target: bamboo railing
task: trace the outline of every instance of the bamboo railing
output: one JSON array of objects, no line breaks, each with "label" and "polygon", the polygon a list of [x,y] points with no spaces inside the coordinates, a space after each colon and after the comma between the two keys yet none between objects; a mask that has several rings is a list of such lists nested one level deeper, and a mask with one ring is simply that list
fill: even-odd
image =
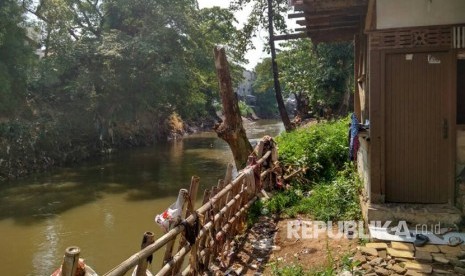
[{"label": "bamboo railing", "polygon": [[[183,189],[179,192],[188,194],[188,201],[184,202],[182,220],[161,237],[155,240],[152,232],[145,232],[140,251],[136,253],[106,273],[105,276],[122,276],[133,269],[132,275],[140,276],[153,275],[147,270],[149,258],[152,258],[153,253],[165,247],[165,251],[161,269],[156,272],[156,276],[169,275],[199,275],[212,270],[214,266],[218,269],[229,267],[231,261],[229,257],[235,243],[233,238],[244,229],[247,211],[261,195],[267,196],[262,188],[271,188],[274,181],[273,173],[279,172],[278,164],[273,164],[272,151],[267,151],[258,161],[255,156],[250,156],[247,167],[240,172],[236,178],[232,179],[233,167],[230,163],[227,167],[225,178],[219,181],[218,185],[204,191],[202,206],[195,211],[192,204],[195,203],[200,181],[200,177],[192,176],[189,192]],[[79,247],[69,247],[65,253],[63,264],[53,275],[68,276],[75,276],[79,251]],[[89,266],[88,269],[89,275],[97,275]],[[176,242],[178,246],[177,251],[173,252]],[[267,182],[262,181],[269,176]],[[189,254],[188,263],[185,259]]]},{"label": "bamboo railing", "polygon": [[[230,261],[228,255],[234,245],[234,237],[242,231],[245,224],[246,212],[263,192],[260,182],[274,171],[270,161],[271,151],[267,151],[257,162],[253,156],[249,158],[249,165],[243,170],[238,175],[233,181],[232,176],[233,165],[228,165],[225,178],[219,181],[217,186],[204,192],[203,205],[196,210],[192,209],[192,204],[187,204],[183,220],[161,237],[149,244],[106,273],[105,276],[122,276],[132,269],[137,266],[136,275],[150,275],[145,271],[146,265],[146,259],[155,252],[161,249],[166,245],[162,268],[156,272],[156,276],[167,275],[198,275],[211,270],[211,266],[224,267],[228,266]],[[193,176],[189,193],[191,203],[195,202],[195,198],[199,184],[199,178]],[[197,221],[199,228],[194,241],[191,245],[187,240],[184,233],[186,230],[191,231]],[[189,260],[186,267],[180,272],[183,265],[189,253]],[[178,240],[178,250],[173,254],[173,248]],[[267,168],[262,171],[262,166],[265,162]],[[253,187],[252,185],[251,176],[255,179]]]}]

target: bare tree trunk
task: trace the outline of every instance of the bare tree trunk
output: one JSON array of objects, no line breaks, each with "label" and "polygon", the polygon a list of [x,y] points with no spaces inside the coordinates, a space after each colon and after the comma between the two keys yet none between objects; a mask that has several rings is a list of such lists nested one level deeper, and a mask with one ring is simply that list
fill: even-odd
[{"label": "bare tree trunk", "polygon": [[286,110],[282,95],[279,79],[278,68],[276,60],[276,53],[274,41],[273,21],[273,17],[272,0],[268,0],[268,17],[269,41],[272,61],[272,69],[273,73],[275,94],[281,118],[285,127],[286,131],[288,132],[294,129],[294,126],[292,125]]},{"label": "bare tree trunk", "polygon": [[242,169],[245,165],[249,156],[253,150],[242,124],[242,119],[239,108],[237,97],[233,90],[231,78],[224,48],[222,47],[215,47],[214,51],[215,59],[215,65],[220,88],[220,93],[225,119],[221,124],[215,126],[215,131],[219,137],[227,142],[233,154],[236,167],[238,170]]}]

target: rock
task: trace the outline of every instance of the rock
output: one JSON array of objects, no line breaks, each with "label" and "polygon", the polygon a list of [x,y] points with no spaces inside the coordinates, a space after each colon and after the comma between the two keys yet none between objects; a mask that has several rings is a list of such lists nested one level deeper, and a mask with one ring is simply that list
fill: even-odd
[{"label": "rock", "polygon": [[384,261],[384,259],[382,258],[376,258],[369,262],[369,264],[373,266],[377,266],[381,265]]},{"label": "rock", "polygon": [[427,244],[426,245],[419,247],[415,247],[415,250],[418,251],[433,253],[439,253],[440,251],[439,247],[435,245]]},{"label": "rock", "polygon": [[387,249],[388,247],[389,246],[385,243],[368,243],[364,245],[366,246],[365,247],[369,248],[382,249]]},{"label": "rock", "polygon": [[436,262],[444,264],[448,264],[449,262],[449,261],[446,257],[445,259],[445,255],[441,253],[432,253],[433,260]]},{"label": "rock", "polygon": [[454,266],[458,267],[465,268],[465,263],[459,260],[449,260],[450,264],[452,264]]},{"label": "rock", "polygon": [[418,271],[411,270],[407,270],[406,274],[404,275],[409,276],[422,276],[425,274],[421,273],[417,272]]},{"label": "rock", "polygon": [[279,246],[273,245],[272,247],[272,251],[280,251],[281,249],[281,247]]},{"label": "rock", "polygon": [[415,249],[413,245],[414,244],[409,243],[399,242],[393,242],[395,241],[391,242],[391,248],[399,250],[412,251],[412,253]]},{"label": "rock", "polygon": [[465,274],[465,268],[460,267],[456,266],[455,268],[454,266],[454,271],[461,274]]},{"label": "rock", "polygon": [[419,261],[432,262],[433,258],[430,252],[424,251],[416,251],[415,254],[415,259]]},{"label": "rock", "polygon": [[371,256],[378,256],[378,251],[374,248],[370,248],[362,246],[361,248],[360,246],[360,251],[365,254]]},{"label": "rock", "polygon": [[463,253],[461,247],[458,246],[454,247],[446,245],[440,245],[438,246],[441,252],[447,254],[457,256]]},{"label": "rock", "polygon": [[404,258],[413,259],[414,257],[414,253],[411,251],[407,251],[394,249],[392,248],[388,248],[387,251],[387,253],[393,257],[400,258]]},{"label": "rock", "polygon": [[391,274],[389,270],[379,267],[375,267],[375,271],[377,275],[380,275],[387,276]]},{"label": "rock", "polygon": [[404,274],[406,271],[406,269],[397,264],[396,264],[392,266],[391,270],[392,270],[397,273],[400,274]]},{"label": "rock", "polygon": [[450,271],[439,269],[433,268],[433,273],[436,274],[449,274],[450,276],[451,272]]},{"label": "rock", "polygon": [[405,269],[423,273],[431,273],[432,271],[432,266],[430,265],[417,263],[411,262],[407,262],[405,265]]},{"label": "rock", "polygon": [[453,255],[445,254],[445,258],[449,260],[449,261],[452,260],[459,260],[459,258],[457,256]]},{"label": "rock", "polygon": [[363,264],[367,262],[366,257],[364,256],[358,251],[354,256],[353,260],[359,262],[361,264]]},{"label": "rock", "polygon": [[374,271],[372,266],[367,263],[364,264],[360,267],[366,272],[364,273],[369,273]]},{"label": "rock", "polygon": [[352,276],[352,273],[346,270],[347,271],[343,271],[336,275],[341,276]]},{"label": "rock", "polygon": [[378,254],[380,257],[385,259],[387,257],[387,253],[386,250],[378,250]]}]

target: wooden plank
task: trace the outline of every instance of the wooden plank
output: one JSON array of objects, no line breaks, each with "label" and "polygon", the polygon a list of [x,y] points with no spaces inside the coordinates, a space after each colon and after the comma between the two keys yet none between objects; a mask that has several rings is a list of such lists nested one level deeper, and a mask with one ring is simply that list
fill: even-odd
[{"label": "wooden plank", "polygon": [[380,61],[380,52],[375,50],[369,52],[370,58],[369,60],[370,64],[369,68],[371,69],[369,81],[369,91],[370,97],[369,101],[370,115],[370,142],[371,144],[369,153],[370,175],[371,190],[370,199],[372,203],[383,203],[384,199],[383,192],[381,188],[381,176],[380,172],[381,168],[381,144],[380,127],[384,127],[384,120],[381,113],[381,103],[380,99],[381,97],[380,84],[381,80],[380,69],[381,62]]},{"label": "wooden plank", "polygon": [[361,15],[352,15],[332,16],[328,16],[324,15],[326,16],[310,17],[305,17],[305,19],[301,20],[297,20],[296,23],[302,25],[317,25],[324,24],[329,25],[334,23],[349,22],[355,21],[357,24],[363,21],[363,16]]},{"label": "wooden plank", "polygon": [[288,19],[292,19],[305,17],[305,13],[291,13],[293,14],[288,14]]},{"label": "wooden plank", "polygon": [[304,11],[306,17],[319,16],[338,16],[357,15],[361,15],[365,16],[367,10],[367,6],[363,6],[353,6],[348,8],[338,9],[330,9],[322,10],[312,9],[306,6],[302,7],[301,6],[299,11]]},{"label": "wooden plank", "polygon": [[[356,80],[359,76],[358,71],[359,73],[360,61],[360,36],[358,33],[354,38],[354,74]],[[354,81],[354,111],[356,116],[358,120],[361,120],[361,107],[360,98],[359,85],[357,81]]]},{"label": "wooden plank", "polygon": [[275,35],[274,37],[274,41],[286,40],[299,39],[307,37],[307,33],[305,32],[299,32],[297,33],[281,35]]},{"label": "wooden plank", "polygon": [[376,0],[369,0],[368,4],[366,17],[365,20],[365,31],[375,30],[376,28]]},{"label": "wooden plank", "polygon": [[360,28],[360,22],[358,21],[344,21],[346,22],[332,23],[324,24],[312,25],[308,25],[306,26],[306,30],[311,32],[314,31],[333,31],[337,32],[342,31],[344,32],[348,30],[353,31],[353,34],[357,33]]},{"label": "wooden plank", "polygon": [[342,9],[350,9],[354,7],[366,7],[368,4],[368,0],[342,0],[320,1],[310,1],[306,0],[308,1],[303,1],[304,3],[305,9],[309,10],[322,11],[320,10]]}]

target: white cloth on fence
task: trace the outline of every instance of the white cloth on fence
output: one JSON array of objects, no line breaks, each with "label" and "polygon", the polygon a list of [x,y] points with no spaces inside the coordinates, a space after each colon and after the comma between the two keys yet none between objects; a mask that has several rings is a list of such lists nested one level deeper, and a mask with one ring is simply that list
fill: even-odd
[{"label": "white cloth on fence", "polygon": [[274,162],[278,160],[278,154],[276,142],[274,140],[271,136],[266,135],[259,141],[254,150],[257,155],[258,158],[261,158],[264,154],[264,149],[265,143],[269,143],[270,144],[271,156],[271,161]]},{"label": "white cloth on fence", "polygon": [[179,192],[177,200],[172,204],[161,214],[156,215],[155,220],[155,221],[165,232],[165,233],[169,231],[176,223],[180,222],[182,213],[183,206],[188,192],[186,189],[181,189]]},{"label": "white cloth on fence", "polygon": [[255,179],[253,167],[248,167],[243,170],[243,172],[245,177],[244,182],[247,188],[247,192],[250,196],[251,195],[255,194],[256,190],[255,185]]}]

